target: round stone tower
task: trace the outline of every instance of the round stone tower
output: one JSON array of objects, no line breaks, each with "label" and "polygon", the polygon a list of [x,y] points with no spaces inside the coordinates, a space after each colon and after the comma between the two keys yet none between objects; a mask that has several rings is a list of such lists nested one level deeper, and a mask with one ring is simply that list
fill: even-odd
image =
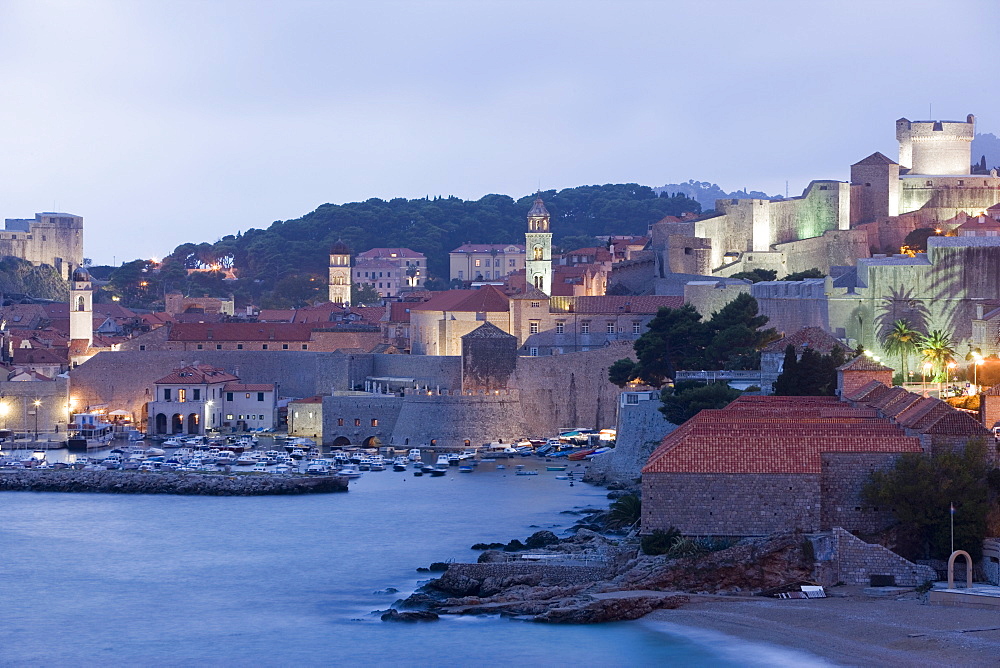
[{"label": "round stone tower", "polygon": [[909,174],[934,175],[966,175],[970,174],[971,158],[971,143],[975,134],[975,117],[970,114],[965,122],[957,121],[910,121],[904,117],[896,121],[896,133],[899,144],[899,166],[910,170]]}]

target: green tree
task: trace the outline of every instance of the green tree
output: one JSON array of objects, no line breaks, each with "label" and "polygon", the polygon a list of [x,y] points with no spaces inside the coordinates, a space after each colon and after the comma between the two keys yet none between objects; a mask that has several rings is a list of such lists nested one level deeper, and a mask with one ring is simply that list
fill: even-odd
[{"label": "green tree", "polygon": [[629,494],[619,498],[612,503],[609,509],[607,521],[607,525],[611,528],[631,527],[636,525],[640,522],[641,516],[641,500],[636,494]]},{"label": "green tree", "polygon": [[611,365],[608,370],[608,378],[610,382],[622,388],[630,381],[636,377],[637,367],[636,362],[628,358],[624,358],[618,360]]},{"label": "green tree", "polygon": [[351,303],[358,306],[365,305],[373,305],[380,304],[383,298],[371,283],[353,283],[351,287]]},{"label": "green tree", "polygon": [[866,503],[876,507],[891,508],[898,523],[898,551],[908,558],[947,558],[950,553],[951,525],[950,507],[954,504],[955,547],[969,552],[975,560],[979,558],[986,529],[986,517],[990,507],[986,445],[980,440],[974,440],[967,443],[962,453],[943,451],[930,457],[914,453],[903,454],[891,470],[873,473],[861,493]]},{"label": "green tree", "polygon": [[899,356],[900,364],[900,372],[905,383],[908,378],[908,362],[909,356],[915,353],[922,338],[920,332],[912,328],[906,319],[898,319],[893,324],[892,328],[883,343],[886,351],[890,354]]},{"label": "green tree", "polygon": [[817,268],[813,268],[806,270],[792,273],[787,275],[780,280],[785,281],[798,281],[808,279],[821,278],[825,278],[825,274]]},{"label": "green tree", "polygon": [[786,348],[782,371],[774,384],[774,394],[781,396],[832,396],[836,395],[837,377],[837,368],[845,362],[844,350],[836,346],[829,354],[824,355],[808,347],[797,357],[795,347],[789,344]]},{"label": "green tree", "polygon": [[746,280],[748,280],[753,283],[765,281],[772,281],[776,279],[778,271],[759,268],[756,268],[750,271],[739,272],[731,276],[731,278]]},{"label": "green tree", "polygon": [[675,424],[681,424],[692,417],[703,409],[719,409],[723,408],[740,396],[741,392],[731,388],[725,383],[718,383],[706,384],[695,381],[681,381],[672,388],[664,388],[661,392],[661,401],[663,405],[659,409],[664,415],[667,420]]},{"label": "green tree", "polygon": [[742,369],[759,368],[759,349],[780,337],[773,328],[763,330],[759,329],[768,323],[768,317],[759,314],[758,303],[754,297],[745,293],[739,295],[712,315],[707,324],[711,337],[704,356],[709,368]]},{"label": "green tree", "polygon": [[638,369],[634,377],[640,377],[646,384],[657,387],[675,376],[675,369],[692,368],[701,360],[703,351],[708,339],[709,333],[698,312],[688,303],[679,308],[661,308],[647,326],[649,330],[636,340],[634,347],[638,360]]},{"label": "green tree", "polygon": [[773,386],[774,394],[780,396],[801,396],[800,379],[800,375],[798,371],[798,357],[794,345],[790,344],[785,347],[782,369]]},{"label": "green tree", "polygon": [[955,359],[956,353],[950,336],[941,330],[933,330],[927,335],[922,335],[917,343],[918,349],[924,360],[932,365],[934,372],[934,382],[942,382],[947,381],[947,365]]}]

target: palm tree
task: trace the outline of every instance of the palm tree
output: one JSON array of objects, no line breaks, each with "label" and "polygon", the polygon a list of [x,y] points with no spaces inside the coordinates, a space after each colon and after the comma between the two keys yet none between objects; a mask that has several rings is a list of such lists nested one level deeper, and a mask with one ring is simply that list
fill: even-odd
[{"label": "palm tree", "polygon": [[892,328],[884,340],[884,347],[889,354],[898,354],[900,359],[900,372],[902,376],[902,382],[906,383],[908,379],[908,364],[909,356],[917,351],[918,343],[922,337],[921,333],[910,326],[909,322],[904,319],[898,319],[893,324]]},{"label": "palm tree", "polygon": [[949,335],[940,330],[934,330],[928,335],[922,336],[918,342],[918,349],[925,361],[933,365],[935,376],[935,382],[940,382],[947,379],[947,365],[954,360],[956,353]]}]

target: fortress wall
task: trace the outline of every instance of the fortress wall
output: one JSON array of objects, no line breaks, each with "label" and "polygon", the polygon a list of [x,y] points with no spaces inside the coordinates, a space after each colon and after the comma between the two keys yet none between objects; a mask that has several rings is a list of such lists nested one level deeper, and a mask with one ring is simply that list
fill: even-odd
[{"label": "fortress wall", "polygon": [[71,395],[81,408],[91,405],[106,404],[113,409],[129,410],[137,417],[142,415],[144,404],[150,400],[154,381],[168,374],[174,369],[187,364],[200,363],[210,364],[236,374],[246,383],[278,383],[278,396],[304,397],[330,392],[332,388],[347,388],[352,356],[334,353],[275,351],[157,351],[131,352],[119,351],[100,353],[70,372]]},{"label": "fortress wall", "polygon": [[830,322],[827,300],[825,295],[826,283],[823,279],[808,279],[803,281],[776,281],[760,282],[751,286],[750,293],[757,301],[761,314],[769,318],[767,327],[773,327],[780,333],[790,334],[803,327],[820,327],[830,332]]},{"label": "fortress wall", "polygon": [[[374,436],[384,444],[389,444],[403,405],[403,399],[397,395],[359,394],[324,396],[322,412],[323,418],[322,440],[324,445],[330,445],[340,437],[347,438],[352,445],[362,445],[365,439]],[[343,419],[343,425],[338,424]]]},{"label": "fortress wall", "polygon": [[373,368],[370,375],[413,378],[421,385],[425,385],[433,388],[450,389],[461,389],[461,356],[390,355],[373,355]]},{"label": "fortress wall", "polygon": [[739,200],[723,199],[716,201],[716,209],[721,215],[695,222],[695,236],[710,239],[712,246],[710,263],[713,270],[723,265],[725,261],[724,257],[726,252],[741,252],[753,249],[754,211],[754,202],[759,209],[766,200]]},{"label": "fortress wall", "polygon": [[684,286],[684,302],[690,304],[706,319],[710,318],[712,314],[718,311],[740,294],[749,293],[751,285],[749,282],[739,284],[705,281],[691,281]]},{"label": "fortress wall", "polygon": [[577,427],[602,428],[616,425],[618,400],[621,390],[607,380],[608,369],[616,360],[628,357],[636,358],[631,341],[621,341],[589,351],[541,357],[519,357],[512,386],[519,389],[523,408],[524,432],[532,436],[552,436],[561,428]]},{"label": "fortress wall", "polygon": [[613,264],[608,280],[607,290],[609,294],[642,294],[649,289],[650,279],[656,275],[656,261],[653,251],[642,251],[634,255],[634,259]]},{"label": "fortress wall", "polygon": [[869,238],[866,230],[830,230],[820,236],[777,245],[776,249],[784,254],[786,275],[815,268],[828,275],[832,266],[853,266],[858,258],[866,258],[870,256]]},{"label": "fortress wall", "polygon": [[812,181],[806,189],[802,197],[770,202],[770,224],[768,245],[776,244],[821,236],[825,232],[831,230],[848,229],[850,218],[850,184],[834,181]]},{"label": "fortress wall", "polygon": [[659,445],[665,436],[678,427],[666,420],[659,409],[662,404],[657,396],[650,400],[641,401],[637,404],[621,406],[617,427],[616,445],[614,449],[595,457],[585,476],[585,481],[603,484],[610,482],[632,483],[640,478],[642,469],[652,453]]},{"label": "fortress wall", "polygon": [[498,395],[408,395],[401,400],[401,408],[391,436],[390,444],[399,447],[413,447],[428,446],[433,439],[438,447],[463,447],[465,440],[469,440],[471,445],[479,445],[502,439],[508,443],[531,434],[523,419],[522,403],[517,392]]},{"label": "fortress wall", "polygon": [[[34,432],[36,423],[34,413],[37,409],[38,417],[37,426],[40,432],[53,432],[58,424],[62,430],[69,420],[69,413],[67,409],[69,397],[69,382],[64,378],[57,378],[51,381],[0,381],[0,399],[8,412],[2,418],[3,428],[17,431]],[[39,400],[40,404],[37,408],[33,405],[34,400]]]},{"label": "fortress wall", "polygon": [[901,180],[901,187],[899,210],[901,214],[923,209],[921,213],[922,218],[929,222],[946,221],[962,212],[975,215],[1000,202],[1000,178],[980,175],[946,176],[922,176],[906,177]]}]

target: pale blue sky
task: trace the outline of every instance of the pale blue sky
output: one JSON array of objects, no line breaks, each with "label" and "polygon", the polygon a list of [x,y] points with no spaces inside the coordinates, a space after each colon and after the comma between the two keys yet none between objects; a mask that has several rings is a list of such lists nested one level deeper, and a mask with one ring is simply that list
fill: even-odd
[{"label": "pale blue sky", "polygon": [[257,2],[0,0],[0,217],[25,217],[52,208],[86,217],[86,254],[100,263],[163,255],[184,241],[204,241],[304,214],[322,203],[445,194],[474,199],[493,192],[521,196],[535,189],[632,181],[653,186],[690,179],[715,181],[728,190],[745,188],[796,194],[813,178],[848,179],[848,165],[878,149],[895,159],[894,120],[929,116],[957,120],[976,113],[979,131],[1000,133],[1000,102],[993,59],[1000,8],[995,0],[827,2],[611,2],[540,0],[533,2]]}]

